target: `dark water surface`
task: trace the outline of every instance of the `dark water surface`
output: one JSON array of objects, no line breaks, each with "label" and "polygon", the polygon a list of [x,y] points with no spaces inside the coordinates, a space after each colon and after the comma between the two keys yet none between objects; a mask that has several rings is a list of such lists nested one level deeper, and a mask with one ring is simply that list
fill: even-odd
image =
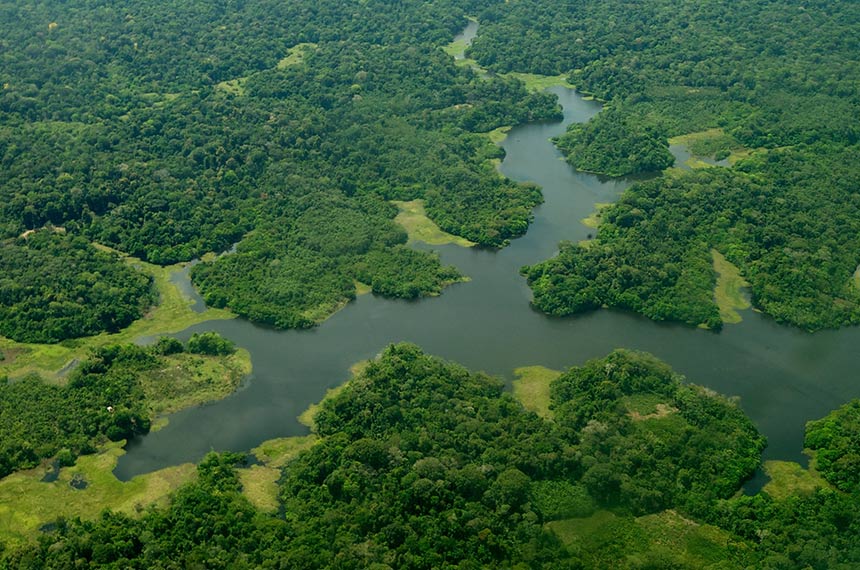
[{"label": "dark water surface", "polygon": [[716,333],[678,325],[658,324],[631,314],[605,310],[566,319],[549,318],[529,308],[530,292],[518,268],[553,256],[560,240],[582,240],[592,231],[578,222],[592,211],[595,202],[612,202],[630,182],[575,172],[565,164],[549,140],[573,121],[584,121],[600,110],[598,104],[583,100],[571,90],[556,88],[566,116],[562,123],[529,125],[513,129],[504,144],[507,154],[500,170],[510,178],[541,184],[546,202],[537,208],[528,234],[501,251],[436,246],[444,262],[456,266],[473,281],[452,286],[439,297],[413,302],[387,300],[370,295],[362,297],[311,331],[272,331],[242,320],[218,321],[197,325],[178,336],[186,338],[195,331],[216,330],[251,352],[255,372],[245,388],[224,400],[172,415],[168,427],[130,443],[115,472],[121,479],[182,462],[197,461],[209,450],[247,450],[270,438],[307,433],[295,418],[310,404],[320,400],[327,389],[347,379],[349,365],[377,354],[390,342],[414,341],[429,353],[510,379],[514,368],[536,363],[560,370],[603,355],[619,346],[650,351],[695,382],[727,395],[739,396],[741,406],[770,441],[764,458],[802,461],[803,425],[860,394],[858,379],[860,328],[810,334],[778,325],[754,311],[743,311],[744,321]]}]

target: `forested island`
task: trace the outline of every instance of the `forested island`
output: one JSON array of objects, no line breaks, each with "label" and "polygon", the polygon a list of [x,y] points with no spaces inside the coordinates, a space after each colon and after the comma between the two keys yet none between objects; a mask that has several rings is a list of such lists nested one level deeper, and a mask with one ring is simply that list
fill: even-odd
[{"label": "forested island", "polygon": [[[604,104],[601,112],[552,141],[578,171],[637,180],[593,218],[593,240],[560,243],[558,256],[521,268],[537,310],[556,317],[610,307],[717,331],[729,322],[715,292],[718,273],[749,289],[751,304],[779,322],[809,331],[860,324],[860,182],[858,69],[860,8],[855,1],[691,1],[315,0],[44,2],[28,5],[0,0],[0,367],[0,440],[0,568],[681,568],[851,569],[860,565],[860,471],[857,399],[808,424],[803,444],[810,465],[761,459],[767,441],[735,399],[694,384],[651,354],[622,348],[562,371],[533,366],[519,369],[511,391],[502,379],[426,354],[413,343],[391,344],[303,416],[312,433],[270,440],[242,453],[211,453],[197,464],[177,465],[120,482],[112,472],[126,445],[164,427],[172,414],[229,397],[251,374],[250,354],[214,331],[163,337],[211,319],[243,318],[271,329],[303,329],[317,326],[363,292],[402,301],[435,296],[470,276],[416,240],[500,250],[527,232],[542,189],[501,175],[499,139],[513,126],[559,120],[563,112],[547,85],[571,85]],[[171,279],[186,270],[205,303],[198,314]],[[481,29],[471,46],[449,43],[471,21]],[[742,487],[761,469],[769,481],[756,493]],[[694,157],[678,165],[671,149],[680,144]]]}]

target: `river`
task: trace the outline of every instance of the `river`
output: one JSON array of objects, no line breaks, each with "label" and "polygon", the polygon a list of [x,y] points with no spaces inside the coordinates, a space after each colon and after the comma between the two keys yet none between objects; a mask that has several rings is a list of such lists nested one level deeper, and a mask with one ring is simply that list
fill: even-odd
[{"label": "river", "polygon": [[[166,428],[130,442],[114,473],[121,479],[200,458],[210,450],[247,451],[267,439],[308,433],[295,417],[348,377],[350,364],[377,355],[389,342],[414,341],[429,353],[511,380],[516,367],[538,364],[561,370],[622,347],[650,351],[695,383],[739,399],[740,405],[769,439],[764,458],[806,462],[802,453],[804,425],[860,394],[857,371],[860,367],[860,328],[810,333],[779,325],[755,311],[743,311],[744,320],[717,333],[675,324],[656,323],[627,312],[604,310],[569,318],[550,318],[530,308],[531,294],[518,268],[554,256],[559,240],[584,240],[593,231],[578,222],[592,211],[596,202],[612,202],[631,181],[576,172],[565,163],[549,139],[563,132],[570,122],[585,121],[599,111],[599,105],[566,88],[553,88],[565,110],[563,122],[522,125],[512,130],[503,144],[506,154],[500,172],[514,180],[535,182],[543,188],[545,203],[534,210],[534,221],[527,234],[501,251],[453,246],[433,247],[445,263],[457,266],[472,281],[449,286],[440,297],[408,302],[363,295],[314,330],[276,331],[240,319],[202,323],[176,336],[184,339],[196,332],[215,330],[250,351],[255,371],[240,391],[223,400],[173,414]],[[753,486],[764,482],[760,475]]]}]

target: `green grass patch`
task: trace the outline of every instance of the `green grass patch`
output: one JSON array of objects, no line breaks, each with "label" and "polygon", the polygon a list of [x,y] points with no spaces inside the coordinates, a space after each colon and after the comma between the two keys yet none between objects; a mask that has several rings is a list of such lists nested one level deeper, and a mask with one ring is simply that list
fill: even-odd
[{"label": "green grass patch", "polygon": [[458,41],[453,41],[443,47],[443,51],[447,54],[457,59],[463,59],[465,50],[469,46],[469,42],[462,40],[456,40]]},{"label": "green grass patch", "polygon": [[792,496],[812,494],[817,489],[831,487],[814,468],[806,469],[796,462],[771,460],[764,463],[764,469],[770,480],[762,490],[775,499],[782,500]]},{"label": "green grass patch", "polygon": [[266,441],[261,444],[252,450],[252,454],[267,467],[274,468],[278,468],[282,467],[297,456],[302,451],[309,448],[317,442],[316,435],[308,435],[306,436],[299,436],[279,438]]},{"label": "green grass patch", "polygon": [[714,292],[714,297],[719,309],[721,318],[725,324],[735,324],[741,322],[742,318],[738,311],[749,309],[750,305],[742,290],[750,285],[741,275],[738,268],[732,264],[717,250],[711,249],[714,270],[718,274]]},{"label": "green grass patch", "polygon": [[566,73],[555,76],[542,75],[530,73],[511,72],[503,75],[507,77],[513,77],[523,82],[528,90],[533,91],[542,91],[549,88],[559,86],[573,89],[575,87],[568,82]]},{"label": "green grass patch", "polygon": [[470,247],[476,245],[467,239],[444,232],[431,220],[427,217],[423,199],[418,199],[410,201],[391,201],[400,211],[394,220],[405,229],[409,237],[410,242],[418,241],[432,245],[454,244],[463,247]]},{"label": "green grass patch", "polygon": [[243,494],[258,508],[265,512],[270,513],[276,512],[280,505],[277,482],[281,476],[281,469],[301,452],[313,446],[317,441],[317,437],[313,435],[280,438],[266,441],[252,450],[252,454],[264,465],[255,465],[238,470]]},{"label": "green grass patch", "polygon": [[15,356],[0,362],[0,375],[19,377],[32,373],[38,374],[47,380],[57,382],[62,381],[61,370],[85,358],[92,349],[111,344],[130,343],[141,337],[175,333],[202,322],[235,318],[229,310],[209,308],[200,314],[192,311],[193,300],[185,295],[177,286],[170,282],[171,274],[184,268],[183,264],[163,267],[147,263],[132,257],[126,257],[127,262],[144,272],[153,276],[158,294],[158,302],[147,314],[119,332],[114,334],[104,333],[95,336],[68,340],[52,345],[20,343],[0,337],[0,351]]},{"label": "green grass patch", "polygon": [[641,517],[619,516],[602,509],[589,517],[550,522],[546,525],[587,567],[608,568],[734,568],[732,550],[737,547],[728,533],[716,527],[700,524],[686,518],[671,510]]},{"label": "green grass patch", "polygon": [[244,86],[247,78],[244,77],[240,78],[220,82],[215,85],[216,89],[226,93],[238,96],[243,96],[245,93],[245,88]]},{"label": "green grass patch", "polygon": [[317,43],[300,43],[288,49],[288,55],[280,60],[277,65],[277,69],[283,69],[290,66],[301,64],[307,55],[317,47]]},{"label": "green grass patch", "polygon": [[502,126],[483,134],[494,144],[499,145],[507,138],[508,134],[512,127],[508,126]]},{"label": "green grass patch", "polygon": [[666,403],[666,397],[657,394],[649,393],[635,394],[623,398],[622,402],[628,411],[629,415],[635,420],[656,419],[663,418],[677,411],[677,410]]},{"label": "green grass patch", "polygon": [[185,408],[224,398],[235,391],[243,379],[251,373],[252,367],[250,353],[244,349],[238,349],[234,354],[224,357],[182,353],[165,357],[165,366],[156,370],[147,371],[141,375],[140,380],[152,412],[155,416],[172,413]]},{"label": "green grass patch", "polygon": [[542,366],[529,366],[514,369],[515,379],[513,383],[513,394],[523,405],[527,409],[545,418],[551,418],[552,414],[550,410],[550,384],[562,373]]},{"label": "green grass patch", "polygon": [[587,217],[582,219],[581,223],[587,227],[594,229],[598,228],[602,220],[602,211],[613,204],[610,203],[595,203],[595,210]]},{"label": "green grass patch", "polygon": [[[105,509],[134,514],[151,504],[165,501],[169,494],[181,485],[192,480],[197,473],[194,464],[185,464],[138,476],[127,482],[119,481],[112,473],[119,457],[126,452],[122,449],[123,441],[106,445],[98,454],[80,457],[74,466],[62,468],[56,481],[48,483],[40,481],[47,470],[40,468],[15,473],[0,480],[0,543],[16,544],[35,539],[41,526],[54,521],[59,517],[89,519],[95,518]],[[75,489],[70,484],[74,479],[82,479],[88,485],[83,489]]]},{"label": "green grass patch", "polygon": [[368,294],[372,292],[372,286],[355,280],[356,295],[359,296]]},{"label": "green grass patch", "polygon": [[277,482],[281,474],[280,470],[259,465],[254,465],[246,469],[237,470],[242,487],[242,492],[252,504],[262,511],[269,514],[277,512],[280,504],[278,496],[278,487]]}]

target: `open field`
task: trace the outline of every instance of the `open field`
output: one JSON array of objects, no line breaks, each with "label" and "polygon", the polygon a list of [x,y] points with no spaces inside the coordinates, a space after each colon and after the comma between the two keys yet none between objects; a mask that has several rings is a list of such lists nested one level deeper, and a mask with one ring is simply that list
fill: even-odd
[{"label": "open field", "polygon": [[550,384],[562,373],[542,366],[529,366],[517,368],[514,372],[516,377],[513,383],[513,394],[523,405],[527,409],[533,411],[542,417],[548,419],[552,417],[550,409]]},{"label": "open field", "polygon": [[410,242],[418,241],[432,245],[454,244],[463,247],[470,247],[476,245],[467,239],[444,232],[431,220],[427,217],[423,199],[418,199],[410,201],[393,201],[400,211],[394,220],[405,229],[409,237]]},{"label": "open field", "polygon": [[739,269],[728,261],[723,255],[716,250],[712,250],[713,264],[717,277],[714,294],[715,300],[719,308],[720,315],[724,323],[733,324],[741,322],[742,318],[738,311],[749,309],[750,304],[742,290],[750,285],[740,274]]}]

